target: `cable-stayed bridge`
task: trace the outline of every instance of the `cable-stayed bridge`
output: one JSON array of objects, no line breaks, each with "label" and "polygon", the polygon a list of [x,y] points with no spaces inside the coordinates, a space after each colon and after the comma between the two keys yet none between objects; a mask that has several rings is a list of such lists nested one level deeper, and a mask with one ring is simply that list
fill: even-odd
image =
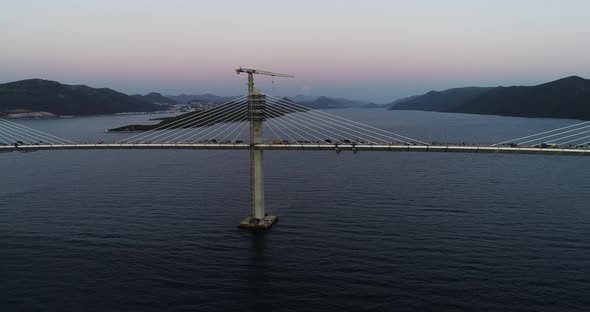
[{"label": "cable-stayed bridge", "polygon": [[0,118],[0,152],[24,152],[46,150],[108,149],[193,149],[248,150],[254,147],[263,150],[287,150],[352,151],[433,152],[495,153],[538,154],[543,155],[552,154],[582,156],[590,154],[590,121],[583,122],[493,144],[437,143],[416,139],[344,118],[324,111],[310,108],[286,99],[260,93],[258,97],[261,113],[261,142],[252,143],[250,134],[251,122],[251,106],[254,102],[245,95],[205,111],[193,112],[148,128],[144,126],[130,126],[126,128],[127,137],[118,141],[106,142],[79,143],[28,127],[7,119]]},{"label": "cable-stayed bridge", "polygon": [[254,90],[252,72],[244,71],[249,74],[249,93],[230,101],[207,110],[189,113],[165,120],[155,126],[131,125],[119,129],[130,133],[121,140],[109,142],[79,143],[28,127],[6,119],[0,119],[0,152],[29,152],[46,150],[181,149],[220,150],[249,150],[251,158],[251,215],[240,223],[241,227],[268,228],[276,221],[278,217],[266,215],[264,204],[263,152],[271,150],[307,150],[340,152],[344,151],[359,152],[371,151],[392,152],[446,152],[469,153],[504,153],[517,154],[590,156],[590,121],[583,122],[493,144],[443,144],[428,142],[361,123],[320,110],[312,109],[285,98],[279,98]]}]

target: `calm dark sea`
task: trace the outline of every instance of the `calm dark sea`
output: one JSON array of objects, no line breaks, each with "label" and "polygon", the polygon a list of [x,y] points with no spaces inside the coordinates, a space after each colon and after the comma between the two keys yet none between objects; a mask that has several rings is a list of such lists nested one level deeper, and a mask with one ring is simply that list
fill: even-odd
[{"label": "calm dark sea", "polygon": [[[0,311],[448,311],[589,311],[590,301],[590,163],[583,157],[474,154],[398,153],[267,152],[265,156],[267,208],[281,219],[269,232],[253,232],[236,228],[241,218],[249,214],[249,153],[240,151],[65,151],[0,154]],[[530,119],[472,115],[351,109],[330,112],[424,140],[491,143],[574,123],[570,120]],[[146,120],[146,116],[102,117],[20,121],[29,126],[82,142],[111,141],[124,135],[102,133],[107,128]]]}]

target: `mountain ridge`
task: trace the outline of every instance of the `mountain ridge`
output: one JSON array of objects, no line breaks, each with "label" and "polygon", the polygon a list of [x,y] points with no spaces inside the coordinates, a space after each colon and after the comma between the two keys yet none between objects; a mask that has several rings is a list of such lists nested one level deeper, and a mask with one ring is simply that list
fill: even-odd
[{"label": "mountain ridge", "polygon": [[565,118],[590,120],[590,80],[575,76],[570,76],[541,84],[532,86],[467,87],[463,88],[454,88],[441,91],[431,91],[409,100],[398,103],[389,109],[393,110],[415,110],[445,112],[524,117],[549,118]]},{"label": "mountain ridge", "polygon": [[[449,89],[441,91],[431,91],[424,94],[402,98],[387,104],[375,104],[370,102],[328,97],[324,96],[310,97],[299,96],[299,98],[314,99],[309,101],[293,101],[301,105],[317,109],[348,108],[354,107],[367,108],[383,107],[395,110],[415,110],[496,115],[523,117],[590,119],[590,80],[577,76],[571,76],[532,86],[466,87]],[[0,116],[13,112],[47,112],[56,115],[87,115],[110,114],[129,112],[153,112],[178,103],[205,102],[218,104],[230,101],[236,97],[218,96],[213,94],[166,96],[156,92],[152,92],[145,95],[128,95],[109,88],[95,88],[85,85],[70,85],[48,80],[35,78],[0,84]]]},{"label": "mountain ridge", "polygon": [[315,100],[309,101],[298,101],[299,104],[315,109],[327,109],[342,108],[361,107],[361,106],[369,103],[370,102],[353,100],[338,98],[332,98],[325,96],[318,96]]},{"label": "mountain ridge", "polygon": [[163,105],[173,105],[178,103],[174,100],[168,97],[164,96],[160,93],[156,92],[151,92],[145,95],[137,94],[131,95],[131,96],[146,102],[154,104]]},{"label": "mountain ridge", "polygon": [[68,85],[54,81],[34,78],[1,84],[0,85],[0,112],[4,113],[16,110],[47,112],[57,115],[86,115],[109,114],[128,112],[161,111],[161,107],[108,88],[94,88],[84,85]]}]

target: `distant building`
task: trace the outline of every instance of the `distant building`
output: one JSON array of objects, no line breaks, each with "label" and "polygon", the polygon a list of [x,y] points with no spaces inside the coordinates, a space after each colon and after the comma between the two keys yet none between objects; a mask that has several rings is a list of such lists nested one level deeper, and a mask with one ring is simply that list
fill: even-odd
[{"label": "distant building", "polygon": [[206,110],[210,109],[219,105],[218,103],[207,102],[199,101],[189,101],[188,104],[193,108],[196,110]]}]

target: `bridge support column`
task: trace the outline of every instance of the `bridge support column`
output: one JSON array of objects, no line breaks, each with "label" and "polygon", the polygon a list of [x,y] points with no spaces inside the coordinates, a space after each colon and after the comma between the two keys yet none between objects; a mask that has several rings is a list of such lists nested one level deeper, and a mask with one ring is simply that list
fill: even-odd
[{"label": "bridge support column", "polygon": [[251,214],[252,218],[258,219],[262,219],[265,217],[264,194],[264,187],[263,164],[263,150],[251,150],[252,172],[251,180],[252,200],[252,210]]},{"label": "bridge support column", "polygon": [[263,151],[256,146],[263,143],[262,128],[264,117],[265,96],[253,91],[249,97],[250,140],[251,184],[251,215],[240,222],[240,227],[244,228],[263,229],[267,229],[278,220],[278,216],[269,215],[265,212],[264,197]]}]

